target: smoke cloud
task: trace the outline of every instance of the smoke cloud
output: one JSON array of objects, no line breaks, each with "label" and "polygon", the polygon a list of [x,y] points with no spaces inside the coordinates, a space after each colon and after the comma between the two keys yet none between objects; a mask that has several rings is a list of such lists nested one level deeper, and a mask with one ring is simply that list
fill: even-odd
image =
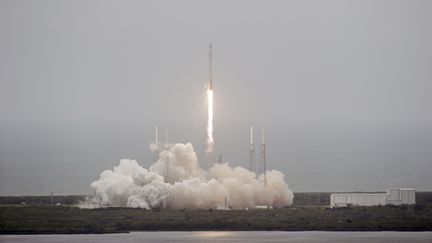
[{"label": "smoke cloud", "polygon": [[258,175],[242,167],[230,167],[228,163],[214,164],[207,172],[199,167],[197,156],[191,143],[184,144],[178,143],[169,145],[151,144],[150,149],[157,154],[157,161],[148,170],[139,165],[136,160],[122,159],[114,169],[102,172],[99,179],[90,185],[95,194],[91,201],[92,205],[120,207],[136,207],[149,209],[154,208],[183,209],[215,209],[228,207],[234,209],[254,208],[256,206],[266,206],[281,207],[291,205],[293,200],[293,194],[284,179],[284,175],[276,170],[267,170],[267,185],[262,184],[264,175]]}]

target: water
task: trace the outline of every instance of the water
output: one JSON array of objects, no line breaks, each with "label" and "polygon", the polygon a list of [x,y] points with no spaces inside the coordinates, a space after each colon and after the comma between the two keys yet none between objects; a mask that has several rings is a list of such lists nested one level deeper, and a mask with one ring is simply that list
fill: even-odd
[{"label": "water", "polygon": [[191,232],[134,232],[127,234],[106,234],[96,235],[92,234],[86,235],[4,235],[0,236],[0,242],[22,242],[43,243],[48,242],[52,243],[59,242],[76,242],[97,243],[102,242],[106,243],[117,242],[127,243],[132,242],[174,242],[178,243],[187,242],[249,242],[317,242],[321,243],[340,242],[366,242],[371,243],[378,242],[383,243],[387,242],[398,243],[417,242],[415,243],[432,242],[432,232],[325,232],[309,231],[297,232],[267,231],[236,232],[228,231],[193,231]]}]

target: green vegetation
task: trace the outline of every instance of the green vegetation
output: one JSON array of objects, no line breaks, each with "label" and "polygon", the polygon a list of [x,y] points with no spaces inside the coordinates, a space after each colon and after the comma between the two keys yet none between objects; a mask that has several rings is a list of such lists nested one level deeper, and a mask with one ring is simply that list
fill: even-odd
[{"label": "green vegetation", "polygon": [[0,233],[5,234],[36,234],[59,233],[107,233],[137,231],[152,231],[156,230],[167,231],[179,230],[183,231],[194,230],[286,230],[290,231],[307,230],[355,231],[396,230],[432,230],[432,206],[408,206],[362,207],[331,209],[323,207],[294,207],[282,209],[266,210],[242,210],[228,211],[206,210],[150,210],[122,208],[82,209],[72,207],[38,206],[9,206],[0,208]]},{"label": "green vegetation", "polygon": [[[432,192],[417,193],[417,206],[399,206],[358,207],[331,209],[327,208],[328,202],[328,193],[296,193],[296,200],[292,206],[284,209],[262,210],[237,210],[229,211],[207,210],[150,210],[126,208],[113,208],[83,209],[67,206],[45,206],[60,201],[52,200],[50,196],[44,197],[1,197],[0,216],[0,234],[30,234],[71,233],[108,233],[138,231],[152,231],[159,230],[163,231],[214,230],[284,230],[288,231],[311,230],[346,231],[365,231],[398,230],[403,231],[432,230]],[[84,196],[63,196],[61,204],[72,204],[82,200]],[[22,201],[26,201],[26,206],[18,206]]]}]

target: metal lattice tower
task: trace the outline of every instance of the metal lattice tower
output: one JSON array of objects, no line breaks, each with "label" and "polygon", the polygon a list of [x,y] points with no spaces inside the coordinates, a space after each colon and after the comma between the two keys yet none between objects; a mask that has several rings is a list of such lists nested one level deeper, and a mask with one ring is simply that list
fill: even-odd
[{"label": "metal lattice tower", "polygon": [[263,168],[263,179],[264,185],[265,187],[267,186],[267,182],[266,171],[267,173],[266,164],[266,147],[264,135],[264,126],[262,126],[261,129],[261,144],[260,157],[260,161]]},{"label": "metal lattice tower", "polygon": [[155,142],[154,140],[156,147],[156,148],[153,152],[153,164],[152,162],[153,166],[156,161],[158,156],[159,149],[158,140],[158,126],[155,126]]},{"label": "metal lattice tower", "polygon": [[251,126],[250,129],[250,161],[249,170],[256,173],[256,168],[255,163],[256,165],[255,148],[253,136],[253,126]]},{"label": "metal lattice tower", "polygon": [[[169,126],[165,125],[165,136],[166,142],[165,147],[166,145],[166,149],[169,149],[169,138],[168,127]],[[168,182],[169,174],[169,165],[170,161],[169,159],[166,163],[166,169],[165,182],[166,182],[170,183]]]},{"label": "metal lattice tower", "polygon": [[169,126],[165,125],[165,141],[166,139],[165,144],[168,145],[169,143],[169,134],[168,127]]}]

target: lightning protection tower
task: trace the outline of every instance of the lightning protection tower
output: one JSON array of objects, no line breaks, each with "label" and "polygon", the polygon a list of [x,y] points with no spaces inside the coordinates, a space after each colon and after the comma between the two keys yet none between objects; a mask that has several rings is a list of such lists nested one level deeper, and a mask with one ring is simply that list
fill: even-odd
[{"label": "lightning protection tower", "polygon": [[153,152],[153,164],[152,162],[153,166],[156,161],[158,156],[159,149],[158,140],[158,126],[155,126],[155,140],[154,142],[156,147]]},{"label": "lightning protection tower", "polygon": [[264,135],[264,126],[262,126],[261,129],[261,144],[260,157],[260,161],[263,168],[263,182],[265,187],[267,186],[266,167],[266,147]]},{"label": "lightning protection tower", "polygon": [[255,163],[256,165],[255,148],[254,141],[253,130],[253,126],[251,126],[250,129],[250,161],[249,170],[256,173],[256,168]]}]

